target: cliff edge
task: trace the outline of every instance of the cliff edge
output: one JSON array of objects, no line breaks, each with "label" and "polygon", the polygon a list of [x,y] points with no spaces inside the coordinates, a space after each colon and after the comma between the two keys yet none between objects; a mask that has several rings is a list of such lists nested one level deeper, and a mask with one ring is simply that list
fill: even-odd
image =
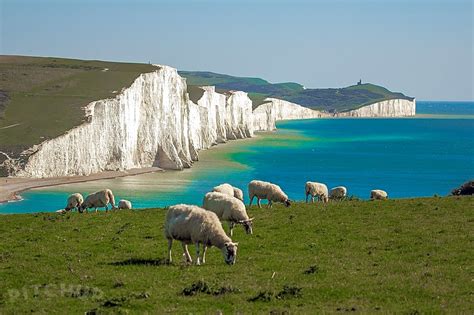
[{"label": "cliff edge", "polygon": [[166,66],[156,65],[156,71],[142,74],[128,87],[115,97],[92,102],[85,107],[86,121],[62,135],[29,149],[28,157],[24,163],[10,168],[10,175],[37,178],[77,175],[88,175],[103,171],[114,170],[114,171],[155,166],[161,168],[178,170],[191,167],[194,161],[198,160],[198,151],[229,140],[252,137],[255,131],[267,131],[275,129],[275,121],[282,119],[296,119],[321,117],[321,113],[295,104],[274,99],[268,99],[266,103],[252,112],[252,102],[244,91],[231,91],[224,94],[217,93],[214,87],[202,87],[202,95],[196,104],[190,100],[185,79],[179,76],[176,69]]},{"label": "cliff edge", "polygon": [[371,104],[357,109],[339,113],[337,113],[333,116],[338,117],[408,117],[416,115],[416,100],[414,99],[410,100],[408,99],[391,99],[393,100],[388,100]]}]

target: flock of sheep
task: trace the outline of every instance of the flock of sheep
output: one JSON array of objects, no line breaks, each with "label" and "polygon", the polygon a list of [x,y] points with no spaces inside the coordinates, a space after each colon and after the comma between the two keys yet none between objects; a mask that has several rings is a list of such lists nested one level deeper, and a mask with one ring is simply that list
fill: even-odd
[{"label": "flock of sheep", "polygon": [[[180,204],[169,207],[164,224],[164,234],[168,242],[168,261],[172,262],[171,252],[173,240],[181,241],[184,254],[187,263],[193,263],[187,247],[190,243],[195,245],[196,253],[196,264],[205,263],[206,248],[214,246],[220,249],[227,264],[234,264],[236,259],[238,243],[232,241],[234,225],[242,225],[247,234],[252,234],[252,223],[253,219],[248,216],[243,200],[243,190],[226,183],[215,187],[204,196],[202,207],[192,205]],[[107,212],[109,202],[113,209],[132,209],[131,201],[121,199],[117,208],[115,204],[115,198],[110,188],[87,195],[85,201],[80,193],[73,194],[68,197],[66,209],[59,211],[64,212],[76,209],[81,213],[91,208],[105,207]],[[279,202],[288,207],[292,204],[288,197],[278,185],[268,182],[253,180],[248,184],[249,204],[249,209],[255,197],[257,198],[257,204],[261,208],[260,200],[268,200],[268,208],[272,207],[273,202]],[[342,186],[335,187],[329,191],[325,184],[313,182],[305,182],[306,203],[310,195],[313,203],[316,196],[321,201],[326,203],[331,199],[344,199],[347,195],[347,189]],[[381,190],[371,190],[371,200],[388,198],[387,192]],[[220,221],[226,221],[229,225],[229,235],[226,234]]]}]

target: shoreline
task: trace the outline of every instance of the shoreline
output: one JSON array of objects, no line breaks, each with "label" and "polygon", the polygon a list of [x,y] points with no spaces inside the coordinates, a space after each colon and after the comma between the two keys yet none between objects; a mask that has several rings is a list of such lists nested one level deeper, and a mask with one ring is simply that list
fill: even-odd
[{"label": "shoreline", "polygon": [[[133,169],[122,171],[106,171],[85,176],[70,176],[47,178],[4,177],[0,179],[0,204],[22,200],[20,193],[33,189],[78,183],[132,176],[165,171],[163,169],[156,167],[145,168]],[[224,149],[243,143],[248,143],[265,135],[274,134],[276,130],[264,132],[256,132],[254,137],[248,138],[231,140],[225,143],[220,144],[204,150],[200,150],[198,163],[209,158],[207,155],[219,152],[219,149]],[[452,119],[454,115],[443,115],[417,114],[419,115],[408,117],[379,117],[375,118],[404,119],[448,118],[447,116]],[[314,118],[315,120],[338,119],[365,119],[361,117],[326,117],[322,118]],[[281,120],[280,122],[287,122],[295,120]],[[312,119],[300,119],[303,120],[314,120]],[[365,118],[372,119],[375,117]],[[190,167],[191,170],[195,167]],[[469,119],[472,117],[465,117]]]},{"label": "shoreline", "polygon": [[147,168],[137,168],[124,171],[106,171],[85,176],[70,176],[47,178],[33,178],[11,177],[6,177],[1,179],[0,194],[0,203],[3,203],[22,200],[20,193],[31,189],[38,188],[56,186],[67,184],[95,181],[105,179],[112,179],[122,177],[139,175],[148,173],[163,172],[163,169],[156,167],[149,167]]},{"label": "shoreline", "polygon": [[[69,184],[88,182],[109,179],[139,175],[159,172],[165,173],[165,170],[157,167],[149,167],[147,168],[138,168],[122,171],[106,171],[85,176],[69,176],[46,178],[7,177],[0,178],[0,204],[1,204],[23,200],[20,195],[21,193],[32,189],[57,186]],[[206,154],[212,154],[216,152],[215,149],[222,149],[217,151],[231,147],[253,139],[259,138],[259,135],[263,135],[267,133],[273,133],[271,132],[257,132],[254,137],[242,139],[236,139],[199,151],[199,159],[197,163],[201,162],[201,153],[206,159],[210,158]],[[186,171],[186,169],[179,171],[180,172]],[[192,170],[194,166],[189,169]]]}]

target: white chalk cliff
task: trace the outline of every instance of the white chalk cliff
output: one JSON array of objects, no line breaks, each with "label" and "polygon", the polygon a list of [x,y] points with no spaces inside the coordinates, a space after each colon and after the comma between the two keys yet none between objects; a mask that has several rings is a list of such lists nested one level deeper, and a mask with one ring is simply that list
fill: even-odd
[{"label": "white chalk cliff", "polygon": [[15,175],[29,177],[50,177],[74,175],[87,175],[106,170],[123,170],[154,166],[166,169],[181,169],[190,167],[198,158],[198,151],[229,140],[252,137],[255,131],[267,131],[275,129],[275,120],[319,117],[320,113],[292,103],[271,99],[252,113],[252,103],[245,92],[233,91],[225,95],[216,93],[214,87],[203,87],[204,93],[196,104],[190,100],[187,91],[186,80],[179,76],[176,69],[166,66],[157,66],[157,71],[142,74],[127,88],[114,98],[95,101],[86,106],[86,122],[53,139],[44,142],[36,146],[24,165]]},{"label": "white chalk cliff", "polygon": [[[197,104],[190,100],[185,79],[179,76],[176,69],[166,66],[157,66],[156,71],[142,74],[128,87],[122,90],[115,98],[95,101],[85,107],[85,122],[56,138],[44,142],[28,150],[26,162],[16,169],[12,175],[37,178],[76,175],[87,175],[107,170],[123,170],[155,166],[167,169],[181,169],[191,167],[194,161],[198,160],[198,151],[226,141],[252,137],[255,131],[270,131],[275,129],[275,122],[279,120],[316,118],[333,116],[327,113],[317,111],[289,102],[272,98],[266,99],[264,103],[252,111],[252,102],[245,92],[233,91],[223,94],[217,93],[214,87],[202,87],[203,93]],[[403,100],[392,100],[370,105],[350,112],[337,114],[338,116],[363,117],[386,116],[403,116],[414,115],[415,103]]]},{"label": "white chalk cliff", "polygon": [[275,122],[283,120],[309,119],[314,118],[329,117],[330,115],[324,112],[313,110],[309,108],[301,106],[297,104],[282,100],[273,98],[267,98],[264,103],[256,108],[253,113],[254,115],[254,128],[257,130],[272,130],[276,129]]},{"label": "white chalk cliff", "polygon": [[371,104],[357,109],[345,112],[338,113],[334,116],[339,117],[405,117],[414,116],[416,113],[416,100],[400,99],[391,99],[393,100],[388,100]]}]

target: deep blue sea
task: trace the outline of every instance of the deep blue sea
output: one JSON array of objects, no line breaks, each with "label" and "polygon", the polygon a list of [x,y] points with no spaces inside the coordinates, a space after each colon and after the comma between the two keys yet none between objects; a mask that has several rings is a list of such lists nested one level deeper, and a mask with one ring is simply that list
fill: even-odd
[{"label": "deep blue sea", "polygon": [[385,189],[391,198],[401,198],[422,196],[447,195],[453,188],[474,177],[474,102],[417,102],[417,113],[423,114],[421,118],[393,119],[326,119],[278,122],[276,132],[262,134],[252,139],[235,141],[200,153],[201,160],[190,170],[150,174],[32,190],[22,194],[24,200],[0,205],[0,213],[19,213],[57,210],[64,207],[67,196],[74,192],[88,193],[107,187],[113,189],[117,200],[123,198],[131,200],[135,208],[160,207],[182,202],[186,203],[201,204],[203,195],[218,183],[227,182],[247,190],[246,186],[251,179],[259,179],[278,183],[287,193],[292,200],[304,200],[304,183],[309,180],[326,183],[329,188],[340,185],[347,186],[348,194],[367,199],[371,189]]}]

